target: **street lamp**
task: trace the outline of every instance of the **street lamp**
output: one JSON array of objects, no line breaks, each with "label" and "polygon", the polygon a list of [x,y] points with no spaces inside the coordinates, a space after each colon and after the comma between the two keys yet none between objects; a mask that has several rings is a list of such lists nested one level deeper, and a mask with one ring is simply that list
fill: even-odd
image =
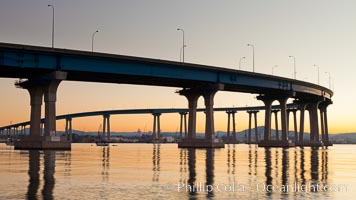
[{"label": "street lamp", "polygon": [[296,79],[296,72],[297,74],[296,69],[296,60],[294,56],[290,56],[288,57],[293,58],[294,64],[294,79]]},{"label": "street lamp", "polygon": [[254,45],[250,44],[248,44],[246,45],[252,47],[253,55],[253,72],[255,72],[255,66],[254,62],[255,64],[254,53]]},{"label": "street lamp", "polygon": [[94,45],[94,38],[95,34],[99,32],[97,29],[94,33],[93,31],[92,38],[92,51],[93,53]]},{"label": "street lamp", "polygon": [[328,74],[329,78],[329,89],[331,89],[331,74],[329,72],[325,72],[325,74]]},{"label": "street lamp", "polygon": [[272,75],[274,75],[274,68],[277,67],[278,67],[278,65],[274,65],[272,68]]},{"label": "street lamp", "polygon": [[320,85],[320,75],[319,66],[314,64],[313,66],[318,68],[318,85]]},{"label": "street lamp", "polygon": [[182,49],[183,49],[182,53],[183,51],[182,56],[182,61],[184,64],[185,59],[183,58],[185,57],[184,54],[185,43],[184,36],[185,38],[184,30],[180,28],[177,28],[177,31],[182,31],[183,40]]},{"label": "street lamp", "polygon": [[247,57],[241,57],[239,60],[239,70],[241,70],[241,61]]},{"label": "street lamp", "polygon": [[53,13],[55,13],[55,9],[53,5],[48,5],[48,7],[52,7],[52,48],[54,48],[54,23],[55,19],[54,18],[55,14]]},{"label": "street lamp", "polygon": [[185,45],[181,47],[180,50],[180,62],[182,62],[182,53],[183,49],[188,45]]}]

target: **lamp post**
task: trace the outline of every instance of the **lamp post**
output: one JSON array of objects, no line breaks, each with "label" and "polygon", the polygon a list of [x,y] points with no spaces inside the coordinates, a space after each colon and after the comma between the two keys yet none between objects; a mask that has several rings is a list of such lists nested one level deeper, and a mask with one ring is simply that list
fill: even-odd
[{"label": "lamp post", "polygon": [[185,44],[185,37],[184,39],[185,35],[184,30],[180,28],[177,28],[177,31],[182,31],[183,42],[182,47],[183,51],[182,52],[182,61],[184,64],[185,60],[185,58],[184,60],[185,56],[184,52]]},{"label": "lamp post", "polygon": [[93,31],[92,38],[92,51],[93,53],[94,45],[94,36],[97,35],[95,34],[99,32],[97,29],[94,33]]},{"label": "lamp post", "polygon": [[278,67],[278,65],[274,65],[272,68],[272,75],[274,75],[274,68],[277,67]]},{"label": "lamp post", "polygon": [[314,65],[312,66],[317,67],[318,71],[318,85],[320,85],[320,75],[319,66],[314,64]]},{"label": "lamp post", "polygon": [[187,46],[185,45],[181,47],[180,50],[180,62],[182,62],[182,53],[183,49]]},{"label": "lamp post", "polygon": [[253,72],[255,72],[255,65],[254,52],[254,45],[250,44],[248,44],[246,45],[252,47],[253,59]]},{"label": "lamp post", "polygon": [[53,13],[55,13],[55,9],[53,5],[48,5],[48,7],[52,7],[52,48],[54,48],[54,25],[55,19],[54,18],[55,14]]},{"label": "lamp post", "polygon": [[239,60],[239,70],[241,70],[241,61],[247,57],[241,57]]},{"label": "lamp post", "polygon": [[288,57],[293,58],[294,64],[294,79],[296,79],[296,72],[297,74],[296,69],[296,60],[294,56],[290,56]]},{"label": "lamp post", "polygon": [[331,74],[329,72],[325,72],[326,75],[327,73],[329,77],[328,81],[329,79],[329,89],[331,89]]}]

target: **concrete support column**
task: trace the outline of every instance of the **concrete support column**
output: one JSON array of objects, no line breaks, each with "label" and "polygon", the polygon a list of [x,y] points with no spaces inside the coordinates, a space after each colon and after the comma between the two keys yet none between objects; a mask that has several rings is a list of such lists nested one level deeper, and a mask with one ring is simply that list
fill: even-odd
[{"label": "concrete support column", "polygon": [[278,100],[280,104],[281,112],[281,119],[282,135],[282,141],[286,141],[288,140],[287,119],[287,108],[286,103],[288,99],[289,98],[282,98],[278,99]]},{"label": "concrete support column", "polygon": [[324,143],[325,139],[325,131],[324,118],[324,114],[322,109],[320,109],[320,119],[321,123],[320,121],[321,129],[321,139]]},{"label": "concrete support column", "polygon": [[43,93],[43,88],[41,87],[31,87],[27,89],[30,95],[31,112],[30,121],[30,132],[29,134],[31,138],[33,138],[40,137],[41,129],[41,109]]},{"label": "concrete support column", "polygon": [[275,121],[275,127],[276,131],[275,129],[276,133],[276,140],[280,140],[279,134],[278,121],[278,114],[279,110],[272,110],[273,115],[274,113]]},{"label": "concrete support column", "polygon": [[153,129],[152,142],[155,143],[160,141],[160,117],[161,113],[153,113],[154,118],[153,125]]},{"label": "concrete support column", "polygon": [[298,142],[299,140],[298,141],[298,136],[297,121],[297,110],[295,109],[291,112],[293,112],[294,126],[294,136],[295,140],[293,141]]},{"label": "concrete support column", "polygon": [[311,131],[310,136],[311,136],[310,140],[313,141],[319,141],[319,131],[318,114],[318,106],[319,102],[314,102],[309,104],[307,109],[309,110],[310,116],[310,133]]},{"label": "concrete support column", "polygon": [[328,105],[332,104],[332,102],[331,100],[328,100],[321,102],[319,106],[320,112],[321,123],[322,139],[323,143],[328,145],[330,144],[329,140],[328,129],[327,110]]},{"label": "concrete support column", "polygon": [[187,129],[186,114],[188,113],[184,112],[180,112],[179,115],[180,113],[180,139],[182,139],[183,137],[183,125],[184,127],[184,138],[186,138],[187,136]]},{"label": "concrete support column", "polygon": [[205,125],[205,138],[212,141],[215,137],[214,131],[215,133],[214,126],[214,113],[213,109],[214,101],[214,97],[217,91],[218,90],[212,90],[210,91],[205,91],[203,94],[204,99],[205,103],[206,124]]},{"label": "concrete support column", "polygon": [[66,137],[68,141],[72,141],[72,118],[66,118],[65,133]]},{"label": "concrete support column", "polygon": [[200,94],[194,91],[188,90],[183,90],[179,92],[179,93],[187,98],[188,102],[189,113],[188,122],[188,137],[189,139],[193,139],[196,138],[196,117],[197,103],[198,99],[200,96]]},{"label": "concrete support column", "polygon": [[327,109],[325,108],[324,114],[324,118],[325,132],[325,141],[323,142],[328,143],[329,143],[329,137],[328,126],[327,113]]},{"label": "concrete support column", "polygon": [[107,125],[107,140],[110,141],[111,140],[111,136],[110,123],[110,115],[106,115]]},{"label": "concrete support column", "polygon": [[103,129],[101,139],[102,140],[106,141],[106,126],[107,128],[106,124],[107,120],[106,121],[106,117],[107,116],[103,115],[103,128],[102,126]]},{"label": "concrete support column", "polygon": [[231,111],[226,111],[226,112],[228,115],[227,131],[227,143],[230,143],[230,119]]},{"label": "concrete support column", "polygon": [[256,142],[259,142],[258,128],[257,123],[257,115],[258,111],[254,111],[253,114],[254,114],[255,126],[255,138]]},{"label": "concrete support column", "polygon": [[252,112],[250,111],[248,111],[249,117],[249,124],[248,139],[248,144],[252,143],[251,142],[251,134],[252,130],[251,130],[252,116]]},{"label": "concrete support column", "polygon": [[55,136],[56,134],[56,103],[57,89],[61,81],[62,80],[51,80],[48,85],[44,87],[44,92],[45,112],[45,136]]},{"label": "concrete support column", "polygon": [[236,111],[233,111],[232,113],[233,127],[233,133],[232,131],[233,135],[233,140],[235,144],[237,142],[236,131],[236,124],[235,117]]},{"label": "concrete support column", "polygon": [[300,111],[300,121],[299,138],[299,143],[303,143],[304,139],[304,126],[305,116],[305,112],[307,104],[302,102],[298,102],[300,103],[297,103]]},{"label": "concrete support column", "polygon": [[265,105],[265,117],[264,134],[264,139],[265,141],[269,141],[271,138],[271,119],[272,103],[274,100],[270,98],[268,98],[264,96],[258,96],[257,99],[263,101]]}]

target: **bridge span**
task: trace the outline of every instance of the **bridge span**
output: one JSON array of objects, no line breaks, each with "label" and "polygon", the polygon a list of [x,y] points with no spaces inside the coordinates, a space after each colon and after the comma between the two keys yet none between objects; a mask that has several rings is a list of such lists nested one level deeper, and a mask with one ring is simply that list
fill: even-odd
[{"label": "bridge span", "polygon": [[[177,93],[186,97],[188,101],[188,137],[179,142],[179,147],[224,147],[222,143],[214,137],[214,96],[219,91],[244,92],[258,95],[258,99],[265,103],[265,127],[263,140],[258,142],[260,146],[273,147],[273,146],[284,147],[294,146],[296,142],[291,142],[288,137],[287,100],[292,97],[300,112],[299,135],[302,139],[297,141],[303,146],[304,120],[305,109],[309,111],[311,128],[311,141],[316,145],[326,144],[325,135],[328,131],[327,116],[327,106],[332,103],[331,98],[334,94],[330,89],[314,84],[292,79],[217,67],[136,57],[99,53],[24,45],[0,43],[0,77],[22,79],[15,85],[29,91],[31,108],[30,125],[30,139],[18,142],[15,146],[19,148],[62,148],[69,149],[71,144],[66,141],[58,141],[52,137],[56,130],[56,101],[57,89],[61,81],[83,81],[125,84],[153,85],[158,86],[183,88]],[[280,103],[282,138],[277,141],[271,139],[271,122],[272,104],[275,100]],[[196,123],[197,101],[200,96],[204,96],[206,117],[205,128],[205,139],[196,139]],[[41,115],[41,108],[43,97],[45,105],[45,112],[44,127],[45,137],[40,137]],[[322,140],[319,136],[320,132],[318,111],[320,114],[320,124],[322,135]]]}]

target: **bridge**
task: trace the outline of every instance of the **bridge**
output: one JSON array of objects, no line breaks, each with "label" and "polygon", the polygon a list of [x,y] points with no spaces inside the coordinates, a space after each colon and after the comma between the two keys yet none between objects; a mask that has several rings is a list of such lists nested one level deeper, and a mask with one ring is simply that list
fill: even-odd
[{"label": "bridge", "polygon": [[[103,137],[101,138],[110,142],[110,115],[116,115],[141,114],[150,114],[154,116],[153,124],[152,143],[160,143],[160,117],[162,114],[177,113],[180,115],[180,139],[187,138],[187,123],[186,116],[188,113],[188,109],[178,108],[173,108],[169,109],[165,108],[160,108],[158,109],[137,109],[115,110],[108,110],[87,112],[68,114],[56,116],[56,120],[66,120],[65,135],[67,140],[72,141],[72,120],[75,118],[98,116],[103,116],[103,123],[104,125],[102,131]],[[264,106],[257,106],[253,107],[234,107],[214,108],[214,112],[224,112],[228,115],[227,132],[227,143],[238,143],[236,133],[236,122],[235,113],[242,111],[246,111],[249,115],[249,131],[247,143],[255,143],[258,141],[257,114],[260,110],[264,110]],[[7,137],[7,138],[19,136],[25,136],[25,132],[26,126],[30,125],[30,120],[25,122],[23,122],[0,127],[0,137]],[[288,116],[297,109],[297,104],[288,104],[287,107]],[[251,141],[252,121],[252,115],[254,115],[255,131],[255,141]],[[280,111],[280,107],[277,105],[272,107],[272,112],[277,113]],[[279,139],[278,120],[276,117],[276,139]],[[41,128],[42,130],[46,119],[42,118],[41,121]],[[196,112],[204,112],[206,109],[199,108]],[[232,122],[232,126],[230,126],[230,122]],[[297,134],[296,129],[294,134]],[[294,138],[298,138],[295,135]]]},{"label": "bridge", "polygon": [[[315,146],[328,144],[327,106],[332,104],[331,98],[334,94],[330,89],[317,85],[297,80],[218,67],[127,56],[62,49],[13,44],[0,43],[0,69],[1,77],[22,79],[15,86],[28,90],[30,95],[31,114],[30,119],[30,134],[28,139],[17,142],[14,147],[29,149],[34,148],[38,149],[59,148],[70,149],[70,142],[59,140],[54,136],[56,131],[56,101],[57,89],[62,80],[76,81],[99,82],[122,84],[133,84],[183,88],[177,93],[186,97],[188,102],[188,136],[179,142],[179,147],[223,147],[223,143],[216,139],[214,135],[214,95],[219,91],[239,92],[257,94],[257,99],[264,103],[265,117],[264,139],[258,142],[260,147],[286,147],[305,144],[303,138],[304,130],[305,111],[309,110],[311,141]],[[291,142],[288,137],[287,99],[293,98],[300,114],[298,142]],[[275,100],[279,102],[281,117],[281,140],[271,140],[271,126],[272,104]],[[197,101],[200,96],[203,96],[205,104],[205,139],[196,139],[196,123]],[[43,97],[45,102],[44,136],[40,136],[41,116],[41,108]],[[318,112],[320,112],[320,128]]]}]

